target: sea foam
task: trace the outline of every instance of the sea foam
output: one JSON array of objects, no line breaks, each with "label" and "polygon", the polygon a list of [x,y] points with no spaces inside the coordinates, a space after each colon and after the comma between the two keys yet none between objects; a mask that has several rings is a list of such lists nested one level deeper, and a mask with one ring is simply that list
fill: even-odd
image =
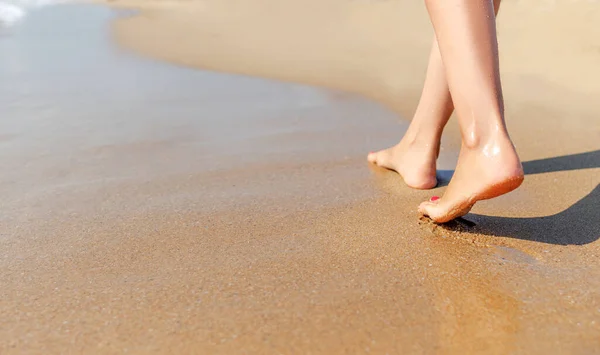
[{"label": "sea foam", "polygon": [[28,12],[34,9],[55,4],[64,3],[64,0],[0,0],[0,28],[8,28],[15,25],[25,18]]}]

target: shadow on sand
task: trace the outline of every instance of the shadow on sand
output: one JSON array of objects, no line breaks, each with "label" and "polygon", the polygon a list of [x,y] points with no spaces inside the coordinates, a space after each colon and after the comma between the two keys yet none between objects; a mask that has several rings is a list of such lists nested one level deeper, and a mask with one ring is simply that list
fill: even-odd
[{"label": "shadow on sand", "polygon": [[[474,221],[477,225],[470,228],[471,232],[494,236],[503,236],[558,245],[581,245],[593,242],[600,238],[600,184],[598,184],[588,195],[567,209],[557,214],[543,217],[520,218],[488,216],[473,214],[466,215],[469,220]],[[600,150],[595,151],[525,162],[523,166],[526,175],[562,171],[596,168],[600,168]],[[442,182],[448,181],[453,171],[440,171],[437,175],[442,177]],[[447,224],[447,228],[454,229],[452,224]]]}]

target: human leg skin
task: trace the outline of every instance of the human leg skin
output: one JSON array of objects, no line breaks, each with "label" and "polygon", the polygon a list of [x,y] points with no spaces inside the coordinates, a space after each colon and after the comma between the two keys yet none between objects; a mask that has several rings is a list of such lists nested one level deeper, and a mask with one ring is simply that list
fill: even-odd
[{"label": "human leg skin", "polygon": [[461,151],[455,173],[443,197],[435,200],[422,203],[419,207],[419,211],[437,222],[446,222],[467,213],[477,201],[496,197],[516,189],[523,182],[523,172],[521,164],[507,131],[504,119],[504,106],[499,73],[498,50],[493,1],[453,0],[426,0],[426,5],[434,28],[446,74],[449,89],[458,117],[462,139]]},{"label": "human leg skin", "polygon": [[[369,162],[397,172],[401,175],[408,186],[419,189],[429,189],[437,186],[436,173],[436,161],[439,154],[441,136],[444,128],[454,109],[446,78],[444,65],[439,50],[437,40],[434,38],[429,58],[427,73],[420,100],[408,130],[400,142],[393,147],[376,152],[369,153],[368,158]],[[496,15],[500,5],[500,0],[494,0],[494,7]]]}]

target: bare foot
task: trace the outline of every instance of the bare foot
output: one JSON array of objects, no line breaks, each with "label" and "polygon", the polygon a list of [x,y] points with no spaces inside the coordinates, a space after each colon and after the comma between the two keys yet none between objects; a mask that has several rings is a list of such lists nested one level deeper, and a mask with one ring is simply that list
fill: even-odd
[{"label": "bare foot", "polygon": [[419,207],[419,211],[436,222],[443,223],[467,214],[475,203],[480,200],[490,199],[507,193],[519,187],[524,179],[522,166],[511,141],[505,133],[499,132],[486,143],[471,147],[463,144],[455,173],[445,193],[441,199],[435,198],[427,202],[423,202]]},{"label": "bare foot", "polygon": [[436,160],[439,153],[439,143],[435,145],[418,143],[413,140],[409,137],[404,137],[400,143],[393,147],[373,153],[368,154],[368,161],[382,167],[398,172],[402,177],[407,185],[413,188],[420,189],[429,189],[437,186],[436,173]]}]

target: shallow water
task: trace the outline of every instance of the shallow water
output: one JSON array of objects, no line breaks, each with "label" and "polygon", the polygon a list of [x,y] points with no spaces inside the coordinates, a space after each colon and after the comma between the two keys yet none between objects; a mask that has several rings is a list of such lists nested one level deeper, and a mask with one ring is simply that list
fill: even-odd
[{"label": "shallow water", "polygon": [[11,28],[18,25],[27,16],[29,12],[34,11],[43,7],[61,4],[69,2],[68,0],[2,0],[0,3],[0,31],[6,31]]},{"label": "shallow water", "polygon": [[0,39],[0,129],[0,161],[6,169],[0,178],[0,187],[6,207],[27,206],[54,189],[72,186],[100,186],[128,179],[157,179],[178,174],[193,174],[256,165],[285,163],[292,159],[296,163],[363,158],[366,151],[395,141],[406,125],[390,112],[375,104],[349,95],[298,85],[189,69],[142,58],[118,48],[111,42],[110,20],[117,16],[115,11],[104,7],[80,4],[42,8],[29,14],[25,20]]}]

